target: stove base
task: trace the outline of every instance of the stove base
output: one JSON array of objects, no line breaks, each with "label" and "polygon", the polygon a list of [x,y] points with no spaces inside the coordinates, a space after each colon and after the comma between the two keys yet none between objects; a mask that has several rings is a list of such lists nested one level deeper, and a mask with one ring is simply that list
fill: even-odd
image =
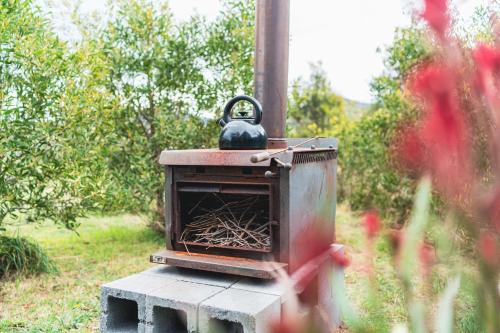
[{"label": "stove base", "polygon": [[163,250],[150,256],[151,263],[164,264],[178,267],[202,270],[220,273],[224,273],[263,279],[274,279],[278,270],[287,270],[288,264],[276,262],[266,262],[257,260],[224,256],[212,255],[196,253],[191,253],[179,251]]}]

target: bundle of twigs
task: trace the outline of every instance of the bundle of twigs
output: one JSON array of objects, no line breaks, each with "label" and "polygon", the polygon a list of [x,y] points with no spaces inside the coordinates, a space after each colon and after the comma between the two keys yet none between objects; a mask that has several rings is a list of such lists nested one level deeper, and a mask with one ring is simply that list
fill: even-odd
[{"label": "bundle of twigs", "polygon": [[[209,247],[216,246],[225,246],[258,249],[266,250],[270,248],[270,223],[268,220],[268,212],[262,208],[262,198],[258,196],[251,197],[236,201],[224,202],[221,197],[214,193],[209,193],[219,201],[221,205],[216,208],[208,208],[204,207],[203,203],[207,198],[208,194],[201,199],[190,211],[189,214],[196,213],[191,222],[185,226],[180,238],[181,242],[193,242],[203,244]],[[268,221],[263,224],[262,221]]]}]

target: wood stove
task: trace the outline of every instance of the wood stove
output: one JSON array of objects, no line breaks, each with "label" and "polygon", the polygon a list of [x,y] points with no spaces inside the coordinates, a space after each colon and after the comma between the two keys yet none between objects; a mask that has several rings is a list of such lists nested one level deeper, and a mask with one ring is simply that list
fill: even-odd
[{"label": "wood stove", "polygon": [[[167,150],[162,152],[158,162],[165,166],[166,245],[167,249],[151,256],[151,262],[189,268],[263,278],[272,278],[275,270],[284,269],[293,273],[299,266],[299,256],[305,250],[293,245],[319,220],[331,223],[334,230],[336,199],[336,172],[337,142],[335,138],[284,139],[287,100],[289,24],[289,0],[256,0],[256,42],[254,72],[254,95],[257,101],[247,97],[236,99],[250,101],[254,106],[254,125],[258,125],[262,115],[262,125],[267,135],[267,149],[257,150],[224,150],[247,148],[243,136],[238,139],[238,145],[227,147],[219,145],[219,149]],[[234,131],[227,140],[234,140],[242,132]],[[224,125],[230,120],[225,109]],[[334,231],[330,235],[332,244],[335,238]],[[226,108],[232,108],[233,98]]]},{"label": "wood stove", "polygon": [[[337,141],[332,138],[320,138],[310,140],[299,147],[287,149],[247,150],[227,150],[211,149],[189,150],[165,150],[160,157],[160,164],[165,165],[166,179],[165,192],[167,249],[151,256],[152,262],[190,268],[264,278],[272,278],[274,269],[282,268],[291,272],[298,268],[297,254],[304,249],[294,248],[294,241],[318,220],[331,222],[334,230],[336,199],[336,171]],[[286,139],[290,147],[302,143],[305,139]],[[263,154],[268,155],[267,160],[259,161],[255,157]],[[332,234],[332,244],[336,235]]]}]

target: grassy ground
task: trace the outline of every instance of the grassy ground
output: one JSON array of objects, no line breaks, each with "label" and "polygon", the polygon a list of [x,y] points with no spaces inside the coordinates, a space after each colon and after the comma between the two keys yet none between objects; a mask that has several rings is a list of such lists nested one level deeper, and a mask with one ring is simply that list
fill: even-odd
[{"label": "grassy ground", "polygon": [[393,324],[406,321],[405,305],[395,272],[392,265],[389,245],[383,238],[377,243],[374,250],[376,259],[374,265],[378,284],[377,291],[377,301],[368,297],[371,286],[368,281],[368,265],[369,267],[366,239],[364,233],[364,228],[361,224],[361,217],[357,214],[351,212],[346,207],[340,206],[337,211],[337,222],[336,226],[338,243],[344,244],[347,253],[351,260],[351,265],[345,270],[345,278],[348,298],[355,310],[369,320],[369,327],[374,332],[389,332]]},{"label": "grassy ground", "polygon": [[[360,215],[351,212],[344,207],[340,207],[337,216],[337,226],[338,242],[345,245],[347,253],[352,259],[351,264],[346,270],[347,295],[351,304],[360,316],[364,326],[364,331],[371,332],[390,332],[395,325],[408,322],[406,302],[402,286],[396,272],[389,238],[383,235],[377,239],[372,254],[369,253]],[[475,277],[473,273],[473,268],[475,264],[471,261],[471,257],[457,248],[451,247],[449,254],[441,253],[442,257],[438,258],[433,269],[433,273],[427,280],[423,280],[419,274],[413,280],[416,299],[420,300],[426,307],[431,319],[436,313],[437,296],[443,291],[449,278],[459,275],[461,279],[461,285],[455,303],[456,318],[454,332],[473,333],[482,332],[476,311],[477,305],[474,300]],[[447,244],[455,235],[445,228],[442,221],[432,219],[430,230],[427,235],[428,239],[436,244],[445,240]],[[373,265],[373,274],[375,281],[368,279],[370,263],[367,259],[371,257],[375,258]],[[430,322],[426,325],[433,327],[434,322]],[[415,266],[419,268],[419,262],[414,262]]]},{"label": "grassy ground", "polygon": [[[18,231],[21,235],[30,237],[40,243],[55,261],[59,269],[59,273],[0,281],[0,332],[92,332],[98,330],[99,312],[99,287],[104,283],[150,267],[148,257],[151,252],[163,247],[163,238],[151,231],[139,217],[126,215],[107,218],[102,217],[86,219],[78,231],[80,235],[52,226],[37,228],[30,226],[21,227]],[[361,313],[365,314],[373,332],[388,332],[394,323],[406,321],[405,308],[401,290],[391,263],[388,243],[382,239],[375,246],[376,257],[375,268],[377,280],[377,302],[367,297],[369,288],[367,280],[366,243],[359,217],[344,207],[339,207],[337,215],[337,236],[339,243],[344,243],[353,263],[346,269],[346,280],[348,297],[356,308],[361,309]],[[465,302],[461,311],[466,314],[469,306]],[[473,322],[470,330],[459,330],[466,332],[474,332]],[[464,325],[469,325],[468,318],[464,316]]]},{"label": "grassy ground", "polygon": [[19,233],[30,237],[40,243],[55,261],[59,269],[58,274],[12,279],[8,281],[0,281],[0,332],[98,332],[99,302],[99,285],[150,267],[148,260],[149,253],[163,247],[163,239],[148,229],[143,221],[137,217],[127,215],[108,218],[93,218],[82,221],[82,227],[78,230],[79,235],[69,231],[52,226],[37,228],[30,226],[19,228]]}]

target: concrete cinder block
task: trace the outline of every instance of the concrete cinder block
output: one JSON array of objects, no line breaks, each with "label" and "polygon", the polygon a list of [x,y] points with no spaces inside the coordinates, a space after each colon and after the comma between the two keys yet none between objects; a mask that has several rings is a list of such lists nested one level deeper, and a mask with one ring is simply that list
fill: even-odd
[{"label": "concrete cinder block", "polygon": [[245,290],[253,292],[279,296],[282,305],[289,301],[296,297],[295,291],[291,288],[287,288],[280,282],[276,280],[265,280],[253,278],[244,278],[231,286],[230,288],[234,289],[238,289]]},{"label": "concrete cinder block", "polygon": [[164,288],[158,289],[146,297],[146,323],[153,328],[150,332],[197,332],[198,307],[201,302],[225,290],[224,288],[210,285],[181,281],[176,281]]},{"label": "concrete cinder block", "polygon": [[242,279],[241,277],[232,275],[198,270],[182,268],[166,265],[158,265],[160,266],[144,271],[143,274],[145,274],[166,277],[173,279],[189,282],[228,288],[235,283]]},{"label": "concrete cinder block", "polygon": [[240,289],[229,288],[217,294],[203,302],[199,305],[198,328],[200,333],[205,333],[213,331],[219,325],[225,331],[243,333],[266,333],[270,321],[280,319],[281,305],[280,297],[276,295],[266,294]]},{"label": "concrete cinder block", "polygon": [[[269,321],[280,319],[282,306],[291,294],[281,284],[275,281],[262,280],[188,269],[184,269],[162,265],[104,285],[101,290],[101,305],[102,309],[101,332],[145,332],[149,333],[172,332],[197,332],[204,333],[218,331],[237,333],[267,333]],[[338,293],[344,289],[344,272],[342,268],[335,267],[328,260],[320,267],[314,287],[316,296],[318,320],[325,323],[326,332],[340,326],[341,318]],[[342,245],[333,245],[334,250],[343,253],[344,249]]]},{"label": "concrete cinder block", "polygon": [[272,295],[281,296],[285,294],[286,292],[282,284],[281,284],[275,280],[265,280],[254,278],[244,278],[231,286],[232,289],[236,289],[245,290],[253,292],[268,294]]},{"label": "concrete cinder block", "polygon": [[146,295],[156,289],[163,288],[176,281],[164,277],[152,276],[141,274],[135,274],[128,277],[106,284],[101,287],[101,307],[102,311],[101,320],[101,332],[144,332],[144,328],[146,309]]},{"label": "concrete cinder block", "polygon": [[113,320],[115,325],[107,325],[107,315],[101,313],[101,319],[100,330],[101,332],[120,333],[147,333],[147,325],[140,322],[120,321],[115,319]]}]

